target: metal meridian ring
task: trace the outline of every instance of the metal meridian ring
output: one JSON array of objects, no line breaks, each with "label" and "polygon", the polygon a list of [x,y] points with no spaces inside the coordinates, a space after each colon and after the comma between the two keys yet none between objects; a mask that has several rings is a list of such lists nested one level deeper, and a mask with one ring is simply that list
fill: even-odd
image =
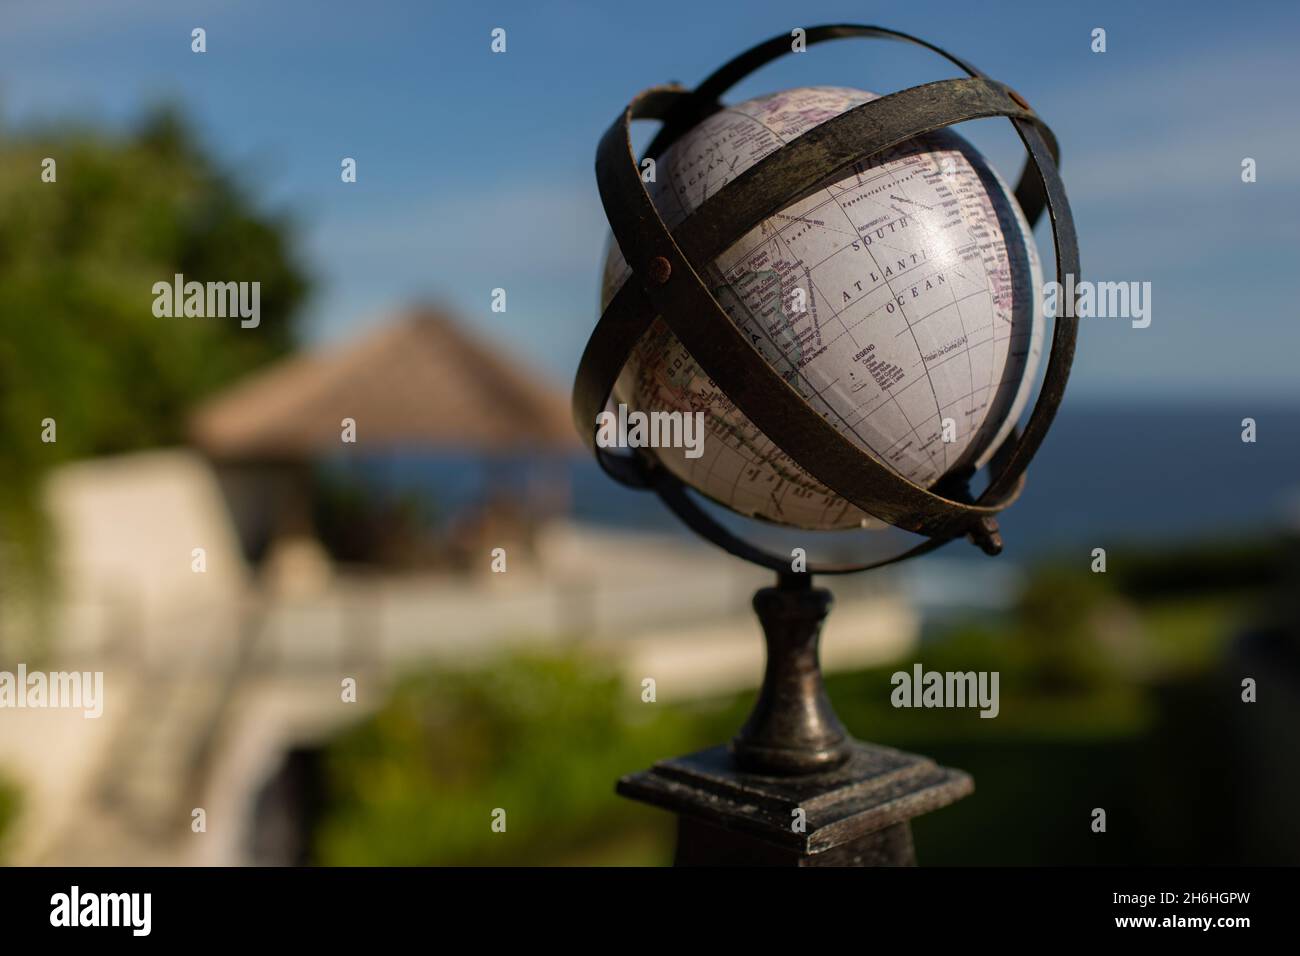
[{"label": "metal meridian ring", "polygon": [[717,97],[745,74],[790,50],[789,36],[777,36],[732,60],[691,92],[675,86],[653,88],[636,97],[601,139],[596,166],[598,184],[611,227],[633,273],[606,308],[582,357],[574,393],[574,420],[605,470],[622,483],[652,489],[694,530],[732,553],[766,567],[788,571],[789,560],[740,541],[697,506],[676,478],[643,455],[614,455],[595,445],[596,415],[605,408],[619,373],[656,316],[661,316],[703,370],[771,441],[826,487],[865,512],[932,539],[893,558],[875,563],[810,566],[809,573],[849,573],[923,553],[962,535],[995,527],[991,517],[1015,500],[1023,483],[1024,471],[1050,425],[1068,377],[1078,320],[1057,317],[1044,383],[1022,435],[1009,437],[995,457],[990,485],[975,503],[958,488],[948,498],[916,485],[864,451],[818,414],[749,343],[702,282],[693,263],[709,263],[741,236],[828,177],[916,136],[974,118],[1005,116],[1012,121],[1030,156],[1015,194],[1031,225],[1046,207],[1053,227],[1058,279],[1079,274],[1077,244],[1067,200],[1056,166],[1058,148],[1048,129],[1018,94],[927,42],[884,28],[835,25],[808,29],[807,43],[852,36],[884,37],[914,43],[937,52],[969,74],[969,78],[926,84],[873,100],[818,125],[760,161],[704,203],[671,233],[663,222],[640,177],[629,134],[633,119],[660,119],[666,124],[649,151],[653,156],[717,108]]}]

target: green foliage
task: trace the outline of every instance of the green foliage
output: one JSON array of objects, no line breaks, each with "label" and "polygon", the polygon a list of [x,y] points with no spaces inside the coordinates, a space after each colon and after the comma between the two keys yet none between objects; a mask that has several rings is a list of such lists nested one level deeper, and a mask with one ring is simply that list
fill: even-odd
[{"label": "green foliage", "polygon": [[[52,464],[83,456],[114,453],[181,441],[187,409],[199,398],[287,349],[293,338],[292,316],[307,290],[304,276],[290,253],[287,224],[255,211],[250,200],[198,145],[175,114],[164,111],[125,136],[74,128],[26,133],[0,142],[0,448],[0,541],[8,543],[11,560],[27,570],[39,565],[43,535],[37,500],[41,477]],[[152,286],[178,273],[193,281],[260,281],[262,322],[257,329],[241,329],[237,319],[154,317]],[[40,180],[44,157],[57,160],[57,182]],[[41,442],[43,418],[57,422],[57,443]]]},{"label": "green foliage", "polygon": [[1082,573],[1078,569],[1047,565],[1036,570],[1029,579],[1016,608],[1015,628],[1010,640],[1024,655],[1034,684],[1044,692],[1075,692],[1104,685],[1114,677],[1109,656],[1099,639],[1101,629],[1105,626],[1103,614],[1112,598],[1102,574]]},{"label": "green foliage", "polygon": [[1218,594],[1256,594],[1279,585],[1295,560],[1295,549],[1279,537],[1217,538],[1182,542],[1175,549],[1165,545],[1126,545],[1111,550],[1106,578],[1117,591],[1136,600],[1189,597],[1211,592]]},{"label": "green foliage", "polygon": [[1178,599],[1163,599],[1142,605],[1141,617],[1149,667],[1162,673],[1201,672],[1210,667],[1222,652],[1224,642],[1229,636],[1240,633],[1255,614],[1254,609],[1233,592],[1228,594],[1212,593]]},{"label": "green foliage", "polygon": [[[318,834],[316,856],[323,864],[456,865],[552,861],[575,847],[602,841],[644,820],[643,810],[612,796],[613,780],[658,758],[707,744],[712,725],[685,712],[641,702],[638,688],[626,686],[615,674],[581,656],[520,656],[500,660],[481,670],[427,675],[404,684],[372,719],[332,743],[326,751],[327,810]],[[506,810],[506,833],[492,832],[492,812],[498,808]]]},{"label": "green foliage", "polygon": [[[1239,592],[1123,607],[1146,648],[1141,654],[1120,654],[1107,625],[1121,603],[1108,576],[1059,571],[1045,564],[1034,572],[1019,605],[1002,621],[965,621],[922,646],[916,657],[929,670],[999,672],[1000,714],[983,720],[973,710],[892,708],[890,678],[901,662],[827,677],[837,712],[854,736],[923,753],[974,774],[976,794],[915,824],[918,853],[929,864],[1109,863],[1286,860],[1284,848],[1264,853],[1232,843],[1231,776],[1222,772],[1235,748],[1228,738],[1222,679],[1209,672],[1247,608]],[[671,845],[670,815],[613,797],[613,779],[661,758],[725,741],[739,729],[755,695],[735,694],[706,708],[641,704],[637,692],[583,657],[528,657],[491,663],[484,670],[428,676],[410,682],[372,719],[328,746],[324,825],[317,833],[317,862],[352,864],[666,862]],[[1124,840],[1099,840],[1089,827],[1089,809],[1102,805],[1125,834]],[[507,834],[490,832],[491,810],[507,809]]]},{"label": "green foliage", "polygon": [[0,776],[0,859],[3,859],[3,853],[13,823],[17,817],[20,807],[20,796],[16,786]]}]

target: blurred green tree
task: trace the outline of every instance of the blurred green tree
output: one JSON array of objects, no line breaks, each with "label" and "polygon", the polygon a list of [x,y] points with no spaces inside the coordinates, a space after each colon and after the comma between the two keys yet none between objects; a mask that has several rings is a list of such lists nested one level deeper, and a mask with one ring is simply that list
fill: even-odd
[{"label": "blurred green tree", "polygon": [[[292,254],[290,223],[256,209],[252,199],[202,147],[175,109],[157,110],[130,133],[113,133],[81,128],[30,131],[0,139],[0,563],[0,580],[19,576],[36,581],[47,550],[38,500],[41,476],[56,462],[179,442],[183,437],[185,412],[197,399],[286,350],[294,339],[294,318],[307,290],[306,276]],[[244,329],[237,319],[154,317],[152,285],[178,274],[190,281],[260,281],[260,326]],[[55,160],[55,181],[45,181],[46,158]],[[47,418],[54,420],[57,441],[48,442]]]},{"label": "blurred green tree", "polygon": [[0,777],[0,862],[4,859],[7,840],[11,833],[13,823],[17,817],[21,806],[20,795],[16,785],[4,777]]},{"label": "blurred green tree", "polygon": [[1102,575],[1081,572],[1069,566],[1054,564],[1040,564],[1030,576],[1018,602],[1014,635],[1025,651],[1033,681],[1045,692],[1077,692],[1107,684],[1115,675],[1112,658],[1098,642],[1099,631],[1105,626],[1102,613],[1114,599]]},{"label": "blurred green tree", "polygon": [[[628,688],[608,665],[576,653],[520,654],[489,661],[485,667],[417,675],[398,686],[377,714],[331,741],[325,749],[324,813],[315,836],[314,857],[324,865],[454,865],[555,863],[580,847],[600,846],[642,825],[668,825],[668,818],[612,796],[613,780],[658,758],[711,744],[725,732],[718,719],[644,703],[637,687]],[[506,811],[506,836],[492,829],[496,809]],[[735,724],[735,713],[722,713],[727,728]]]}]

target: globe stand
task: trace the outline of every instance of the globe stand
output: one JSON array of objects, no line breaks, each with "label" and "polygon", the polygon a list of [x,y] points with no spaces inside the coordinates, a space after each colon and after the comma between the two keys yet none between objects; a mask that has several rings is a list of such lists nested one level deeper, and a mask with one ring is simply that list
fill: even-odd
[{"label": "globe stand", "polygon": [[767,655],[764,679],[751,715],[730,746],[720,746],[659,762],[647,770],[624,777],[617,784],[619,794],[672,811],[679,817],[675,865],[867,866],[916,864],[909,823],[913,817],[950,804],[972,792],[974,783],[967,774],[939,766],[931,759],[852,739],[836,717],[823,683],[818,656],[820,630],[833,601],[829,590],[812,586],[809,574],[781,574],[777,586],[759,589],[753,602],[765,635]]}]

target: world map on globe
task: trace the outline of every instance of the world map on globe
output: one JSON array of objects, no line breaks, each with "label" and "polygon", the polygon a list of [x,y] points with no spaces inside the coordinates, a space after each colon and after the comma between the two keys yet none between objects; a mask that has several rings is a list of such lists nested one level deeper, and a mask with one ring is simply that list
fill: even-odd
[{"label": "world map on globe", "polygon": [[[879,154],[796,201],[740,238],[700,274],[733,322],[811,406],[852,441],[911,481],[928,488],[951,471],[983,466],[1009,434],[1029,398],[1043,343],[1040,264],[1027,221],[1005,183],[969,142],[945,129]],[[881,526],[879,522],[829,490],[778,448],[711,381],[660,318],[632,352],[612,396],[630,410],[704,413],[703,453],[689,458],[680,447],[646,449],[685,484],[735,512],[787,526],[820,530]],[[878,96],[841,86],[787,90],[724,108],[681,137],[660,158],[647,189],[670,229],[758,161],[822,122]],[[631,272],[612,240],[603,271],[602,305],[607,305]]]}]

